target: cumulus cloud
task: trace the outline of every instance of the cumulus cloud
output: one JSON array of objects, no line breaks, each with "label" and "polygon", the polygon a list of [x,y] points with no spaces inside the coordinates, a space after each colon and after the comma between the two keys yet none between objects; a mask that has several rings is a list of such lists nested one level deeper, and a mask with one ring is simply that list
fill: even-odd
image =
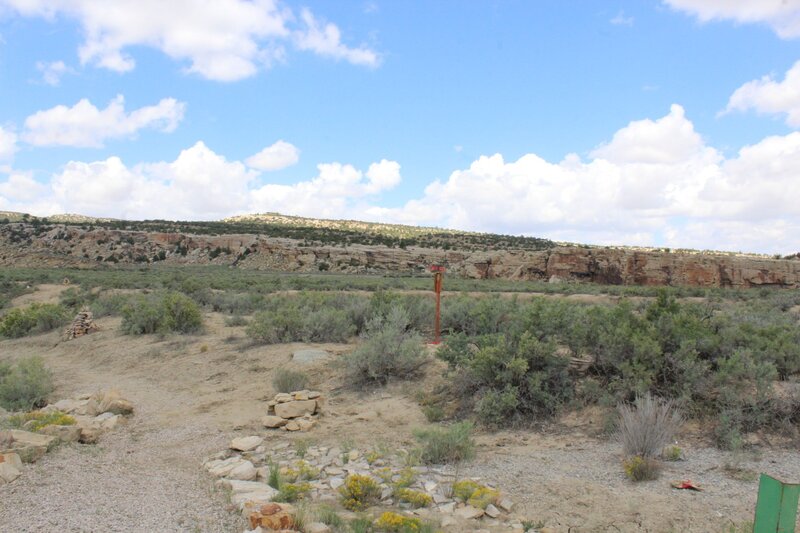
[{"label": "cumulus cloud", "polygon": [[475,230],[538,235],[566,241],[605,244],[632,244],[774,252],[797,248],[795,229],[800,225],[800,182],[795,178],[800,172],[800,133],[771,137],[741,149],[736,156],[726,160],[719,151],[705,144],[680,106],[672,106],[669,114],[657,120],[634,121],[617,132],[610,142],[592,151],[587,161],[572,153],[559,162],[550,162],[532,153],[513,161],[506,161],[501,154],[480,157],[467,168],[453,172],[447,180],[430,183],[421,197],[392,210],[373,205],[366,212],[370,218],[392,222],[435,225]]},{"label": "cumulus cloud", "polygon": [[17,148],[17,136],[14,132],[0,126],[0,163],[12,160]]},{"label": "cumulus cloud", "polygon": [[330,218],[353,217],[367,208],[366,198],[391,189],[401,181],[400,166],[397,162],[385,160],[373,163],[365,174],[351,165],[336,162],[317,165],[318,175],[313,179],[290,185],[267,184],[252,190],[250,212],[276,211],[288,214]]},{"label": "cumulus cloud", "polygon": [[785,114],[787,124],[793,127],[800,127],[800,60],[787,71],[782,81],[777,81],[770,76],[765,76],[760,79],[747,82],[736,90],[731,96],[725,111],[746,111],[751,109],[763,114]]},{"label": "cumulus cloud", "polygon": [[800,37],[800,4],[793,0],[664,0],[666,4],[674,9],[688,13],[696,17],[702,22],[706,22],[714,20],[732,20],[738,23],[757,23],[767,25],[781,37],[785,39]]},{"label": "cumulus cloud", "polygon": [[[221,0],[199,2],[194,0],[124,0],[109,2],[90,0],[0,0],[0,5],[4,4],[22,16],[52,19],[63,17],[78,20],[85,38],[78,51],[81,64],[89,64],[119,72],[126,72],[135,68],[135,58],[129,53],[130,47],[141,46],[155,48],[175,60],[188,62],[187,71],[212,80],[231,81],[246,78],[284,56],[283,43],[291,42],[295,17],[291,11],[274,0]],[[378,54],[364,47],[350,48],[341,42],[340,30],[332,23],[319,27],[310,11],[303,11],[302,17],[307,27],[299,33],[305,37],[297,41],[299,48],[358,64],[374,66]]]},{"label": "cumulus cloud", "polygon": [[549,161],[532,152],[512,161],[499,154],[481,156],[465,168],[453,171],[447,179],[430,182],[421,194],[398,207],[384,208],[381,196],[401,183],[400,164],[386,159],[370,164],[365,171],[339,162],[320,164],[314,177],[292,184],[268,183],[253,167],[227,159],[199,143],[181,153],[173,162],[143,163],[130,167],[115,157],[93,163],[69,162],[46,186],[25,198],[10,196],[27,183],[25,175],[0,183],[0,208],[32,211],[37,215],[68,211],[110,217],[212,219],[242,213],[271,211],[315,217],[348,218],[542,236],[565,241],[601,244],[670,246],[781,253],[796,252],[800,218],[800,132],[768,137],[743,148],[729,158],[703,140],[682,108],[674,104],[663,118],[631,121],[585,157],[570,153],[559,161]]},{"label": "cumulus cloud", "polygon": [[296,46],[302,50],[309,50],[323,56],[327,56],[336,59],[342,59],[354,64],[375,67],[381,62],[377,53],[364,46],[357,48],[351,48],[344,45],[341,41],[341,33],[337,26],[331,23],[320,23],[308,9],[302,9],[301,18],[306,26],[303,30],[295,32],[295,38]]},{"label": "cumulus cloud", "polygon": [[280,140],[270,146],[266,147],[257,153],[246,159],[246,164],[252,168],[263,171],[275,171],[283,169],[296,164],[299,160],[300,150],[290,143]]},{"label": "cumulus cloud", "polygon": [[106,140],[110,139],[134,136],[140,129],[149,128],[167,132],[173,131],[184,116],[185,104],[172,98],[162,99],[158,104],[137,109],[129,113],[125,111],[123,95],[119,95],[104,109],[98,109],[88,99],[83,99],[71,107],[59,105],[47,110],[40,111],[26,118],[22,138],[25,142],[38,146],[102,147]]},{"label": "cumulus cloud", "polygon": [[52,86],[56,86],[60,85],[61,79],[64,74],[75,72],[62,61],[48,62],[39,61],[36,65],[37,70],[42,73],[42,81],[47,84]]}]

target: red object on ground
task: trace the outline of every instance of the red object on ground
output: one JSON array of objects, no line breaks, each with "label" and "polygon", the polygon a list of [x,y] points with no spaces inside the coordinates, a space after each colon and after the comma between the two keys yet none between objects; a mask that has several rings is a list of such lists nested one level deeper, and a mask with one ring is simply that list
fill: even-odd
[{"label": "red object on ground", "polygon": [[685,480],[683,481],[676,481],[672,483],[672,487],[678,489],[684,489],[698,491],[704,490],[699,486],[695,484],[690,480]]}]

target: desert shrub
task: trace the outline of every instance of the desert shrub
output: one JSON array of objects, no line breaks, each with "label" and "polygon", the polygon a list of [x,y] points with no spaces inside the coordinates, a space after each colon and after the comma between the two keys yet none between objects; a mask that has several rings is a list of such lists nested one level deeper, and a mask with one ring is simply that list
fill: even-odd
[{"label": "desert shrub", "polygon": [[396,306],[390,309],[386,317],[376,317],[367,324],[363,342],[352,352],[345,356],[346,380],[353,386],[375,383],[384,384],[394,378],[406,378],[415,374],[426,360],[425,352],[420,334],[408,329],[408,315],[402,307]]},{"label": "desert shrub", "polygon": [[304,499],[312,489],[312,485],[306,482],[299,483],[281,483],[278,493],[271,500],[277,502],[290,503],[295,502],[300,499]]},{"label": "desert shrub", "polygon": [[15,365],[0,363],[0,407],[10,410],[28,410],[46,405],[47,398],[53,389],[51,373],[46,369],[41,358],[37,356],[19,360]]},{"label": "desert shrub", "polygon": [[671,401],[659,399],[647,394],[636,399],[633,405],[622,404],[618,408],[620,416],[620,422],[618,438],[623,447],[623,452],[626,457],[637,456],[646,459],[659,457],[667,444],[671,441],[683,422],[681,415]]},{"label": "desert shrub", "polygon": [[311,312],[305,317],[303,326],[302,339],[307,342],[345,342],[355,334],[356,328],[345,310],[333,309],[328,308]]},{"label": "desert shrub", "polygon": [[191,333],[202,329],[202,316],[199,308],[193,300],[183,294],[172,292],[162,294],[140,295],[131,299],[122,309],[123,318],[121,328],[124,333],[133,335],[163,332]]},{"label": "desert shrub", "polygon": [[472,423],[466,421],[453,424],[445,428],[437,428],[421,429],[414,432],[415,438],[421,443],[421,460],[429,464],[439,464],[456,463],[471,459],[474,455],[474,442],[471,435],[473,427]]},{"label": "desert shrub", "polygon": [[683,458],[683,451],[679,446],[675,445],[670,445],[665,448],[662,456],[664,460],[672,462],[679,461]]},{"label": "desert shrub", "polygon": [[332,506],[323,504],[317,507],[314,511],[314,516],[316,521],[322,523],[331,527],[335,532],[344,529],[345,525],[345,521]]},{"label": "desert shrub", "polygon": [[116,315],[120,315],[130,299],[129,295],[116,293],[118,294],[101,294],[91,303],[90,308],[95,318]]},{"label": "desert shrub", "polygon": [[49,331],[65,324],[68,320],[68,312],[63,306],[55,304],[46,304],[34,303],[24,308],[13,309],[0,318],[0,336],[12,338],[18,338],[33,333],[39,333]]},{"label": "desert shrub", "polygon": [[272,383],[275,390],[280,393],[288,393],[302,390],[306,388],[310,379],[307,374],[303,372],[284,368],[279,368],[276,372],[273,378]]},{"label": "desert shrub", "polygon": [[457,373],[461,373],[457,386],[453,387],[462,400],[468,404],[475,402],[474,409],[479,419],[486,424],[492,426],[554,415],[573,395],[574,382],[568,373],[568,359],[556,355],[554,343],[541,341],[526,331],[517,338],[510,336],[484,337],[482,347],[470,347],[464,344],[464,337],[456,337],[455,341],[460,345],[455,348],[447,341],[443,355]]},{"label": "desert shrub", "polygon": [[462,480],[453,483],[452,489],[453,497],[464,502],[466,502],[481,486],[480,484],[472,480]]},{"label": "desert shrub", "polygon": [[626,458],[623,462],[623,468],[626,476],[633,481],[643,481],[654,480],[658,478],[660,474],[660,463],[651,457],[642,457],[637,455]]},{"label": "desert shrub", "polygon": [[381,492],[379,485],[369,476],[357,474],[352,474],[347,476],[344,485],[339,488],[342,504],[347,510],[356,511],[362,510],[378,500]]}]

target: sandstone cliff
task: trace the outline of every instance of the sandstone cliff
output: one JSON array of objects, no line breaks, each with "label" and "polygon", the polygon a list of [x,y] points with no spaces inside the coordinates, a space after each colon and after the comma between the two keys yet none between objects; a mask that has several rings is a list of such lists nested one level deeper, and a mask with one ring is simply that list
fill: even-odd
[{"label": "sandstone cliff", "polygon": [[312,244],[299,240],[252,234],[204,235],[123,230],[60,224],[40,226],[20,222],[0,225],[0,266],[29,267],[58,266],[91,267],[121,263],[212,264],[293,272],[395,273],[411,274],[424,272],[430,264],[445,264],[451,275],[480,279],[545,280],[580,281],[624,285],[658,285],[718,287],[777,286],[791,288],[800,288],[800,260],[778,260],[755,256],[725,254],[642,251],[616,248],[561,246],[539,251],[519,250],[460,251],[420,247],[395,248],[378,245],[353,244],[348,246]]}]

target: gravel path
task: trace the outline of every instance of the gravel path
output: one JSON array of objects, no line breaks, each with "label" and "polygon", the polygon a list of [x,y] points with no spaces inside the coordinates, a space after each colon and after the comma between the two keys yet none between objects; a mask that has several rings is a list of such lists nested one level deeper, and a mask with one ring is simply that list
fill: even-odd
[{"label": "gravel path", "polygon": [[211,433],[197,425],[191,425],[192,418],[176,419],[188,423],[167,428],[148,425],[148,406],[138,406],[137,413],[129,424],[103,436],[99,444],[61,446],[32,465],[27,465],[22,476],[14,482],[0,487],[0,531],[4,533],[42,532],[207,532],[222,533],[242,530],[236,514],[227,512],[224,494],[216,492],[211,481],[200,468],[202,457],[225,447],[227,440],[221,433]]},{"label": "gravel path", "polygon": [[[727,531],[729,526],[752,521],[758,489],[758,473],[763,472],[786,481],[800,481],[800,452],[787,449],[768,450],[733,461],[730,453],[702,446],[684,448],[685,460],[664,463],[664,470],[657,481],[633,483],[626,479],[621,467],[619,445],[604,441],[535,436],[533,446],[514,446],[493,450],[465,468],[464,475],[480,477],[497,484],[518,504],[515,510],[534,520],[542,520],[547,526],[573,533],[604,532],[654,532],[711,533]],[[669,481],[690,479],[704,487],[705,491],[674,490]],[[725,468],[725,464],[737,464],[742,470],[737,473]]]}]

